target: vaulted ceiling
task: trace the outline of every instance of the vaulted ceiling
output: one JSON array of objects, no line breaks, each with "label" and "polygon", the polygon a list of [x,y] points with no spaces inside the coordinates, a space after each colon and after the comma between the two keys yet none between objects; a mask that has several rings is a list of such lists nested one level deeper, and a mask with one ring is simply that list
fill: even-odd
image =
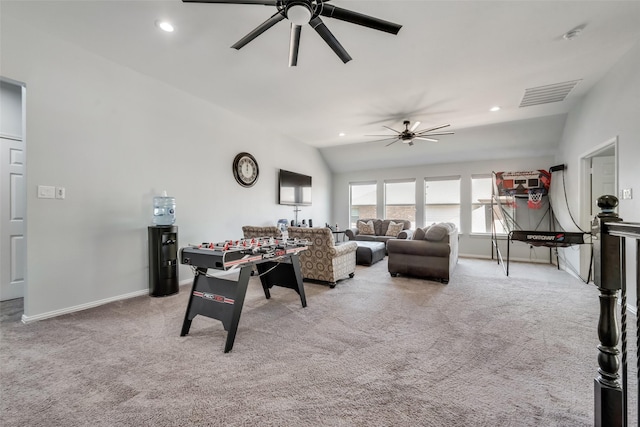
[{"label": "vaulted ceiling", "polygon": [[[0,12],[218,105],[294,139],[319,148],[334,171],[489,158],[551,153],[561,136],[566,114],[640,38],[640,1],[509,1],[333,0],[330,4],[403,25],[397,36],[327,17],[321,19],[354,60],[344,64],[310,26],[303,26],[297,67],[288,67],[290,24],[284,19],[238,51],[229,47],[276,12],[274,6],[184,3],[179,0],[152,1],[1,1]],[[368,142],[379,139],[365,135],[390,133],[383,126],[401,130],[404,119],[422,122],[421,128],[450,123],[455,135],[441,136],[439,143],[420,141],[411,146],[402,143]],[[526,90],[566,82],[577,82],[562,101],[520,107]],[[154,23],[159,20],[170,20],[176,29],[171,34],[160,31]],[[582,31],[570,41],[562,36],[575,28]],[[497,104],[502,108],[497,113],[488,110]]]}]

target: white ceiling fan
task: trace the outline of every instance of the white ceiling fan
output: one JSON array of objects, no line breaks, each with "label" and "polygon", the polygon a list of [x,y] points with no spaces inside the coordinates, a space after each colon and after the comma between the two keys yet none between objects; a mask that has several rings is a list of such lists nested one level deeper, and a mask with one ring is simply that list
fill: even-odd
[{"label": "white ceiling fan", "polygon": [[445,124],[418,131],[416,130],[420,124],[419,120],[411,125],[410,120],[404,120],[403,124],[406,128],[401,131],[396,130],[387,126],[382,126],[385,128],[395,133],[394,135],[364,135],[369,136],[385,137],[385,138],[373,141],[369,141],[367,142],[392,141],[385,145],[388,146],[396,142],[400,141],[410,146],[414,145],[414,140],[419,140],[433,142],[437,142],[440,140],[432,138],[432,136],[449,135],[455,132],[440,132],[434,133],[434,131],[450,126],[450,124]]}]

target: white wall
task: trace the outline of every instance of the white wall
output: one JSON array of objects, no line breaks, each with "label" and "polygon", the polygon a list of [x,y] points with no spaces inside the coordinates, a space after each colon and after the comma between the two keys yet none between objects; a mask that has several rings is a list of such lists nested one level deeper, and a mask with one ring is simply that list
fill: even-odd
[{"label": "white wall", "polygon": [[[581,200],[577,196],[580,192],[580,158],[612,138],[618,137],[618,189],[633,188],[633,200],[620,200],[618,213],[625,221],[640,222],[640,169],[638,165],[640,158],[640,43],[638,43],[603,77],[585,97],[580,105],[569,114],[557,157],[557,162],[567,164],[567,192],[574,196],[569,199],[571,212],[580,212]],[[567,261],[577,268],[580,262],[577,251],[565,250]],[[627,266],[636,266],[634,245],[627,245]],[[635,280],[635,275],[630,270],[627,279],[630,289]],[[635,301],[635,289],[630,290],[629,301]]]},{"label": "white wall", "polygon": [[[554,165],[552,157],[530,157],[518,159],[501,159],[462,163],[454,163],[397,168],[380,169],[338,174],[334,175],[333,192],[333,216],[341,227],[347,227],[349,223],[349,182],[377,181],[379,188],[384,185],[384,180],[399,179],[415,179],[417,184],[416,197],[416,203],[418,210],[416,221],[418,227],[423,227],[424,219],[420,207],[424,205],[424,197],[421,183],[427,178],[443,176],[461,176],[461,231],[470,230],[471,206],[471,175],[489,174],[493,171],[524,171],[540,169],[547,169]],[[460,236],[459,251],[461,255],[480,257],[491,257],[491,240],[489,235],[470,235],[466,232]],[[529,246],[523,243],[514,243],[511,248],[511,259],[546,262],[549,260],[549,250],[545,248],[535,248],[531,251]],[[506,258],[506,243],[502,243],[501,247]]]},{"label": "white wall", "polygon": [[[27,132],[29,146],[27,170],[27,284],[25,303],[25,320],[41,318],[129,295],[144,293],[148,286],[147,226],[151,224],[152,197],[166,190],[176,198],[180,245],[241,237],[241,225],[274,225],[279,218],[293,218],[293,208],[277,205],[277,170],[281,168],[313,175],[313,206],[304,208],[299,218],[312,218],[318,225],[330,221],[331,173],[316,149],[255,126],[251,121],[57,39],[3,17],[1,29],[2,76],[27,84]],[[256,185],[248,189],[240,187],[231,174],[233,157],[242,150],[254,154],[262,172]],[[66,200],[37,199],[35,190],[38,184],[66,187]],[[191,277],[191,269],[180,266],[180,281]]]}]

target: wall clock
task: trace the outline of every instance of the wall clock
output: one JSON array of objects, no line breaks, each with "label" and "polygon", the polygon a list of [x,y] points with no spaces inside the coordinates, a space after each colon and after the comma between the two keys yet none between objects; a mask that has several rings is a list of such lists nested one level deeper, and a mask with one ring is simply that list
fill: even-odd
[{"label": "wall clock", "polygon": [[244,152],[235,155],[232,167],[234,176],[236,180],[241,186],[250,187],[256,183],[259,175],[259,169],[257,161],[251,154]]}]

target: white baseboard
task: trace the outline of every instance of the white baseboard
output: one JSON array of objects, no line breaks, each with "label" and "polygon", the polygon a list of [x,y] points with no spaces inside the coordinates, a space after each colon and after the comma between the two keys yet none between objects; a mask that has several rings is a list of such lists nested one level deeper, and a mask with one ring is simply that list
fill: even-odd
[{"label": "white baseboard", "polygon": [[121,300],[127,299],[144,295],[148,295],[149,290],[145,288],[145,289],[136,291],[129,293],[91,302],[48,312],[33,316],[27,316],[23,314],[21,319],[24,324],[29,323],[76,312],[92,308],[109,303]]},{"label": "white baseboard", "polygon": [[459,258],[463,258],[482,259],[491,259],[491,257],[486,255],[472,254],[466,254],[460,253],[458,254]]},{"label": "white baseboard", "polygon": [[[533,259],[516,257],[511,257],[509,261],[533,263],[545,264],[549,264],[548,260]],[[472,254],[465,254],[459,253],[458,257],[463,258],[488,259],[492,259],[490,255]],[[495,255],[493,260],[497,262]],[[506,259],[504,256],[503,258],[506,264]],[[555,263],[552,265],[556,265]]]},{"label": "white baseboard", "polygon": [[[100,300],[48,312],[32,316],[27,316],[23,314],[21,318],[22,323],[30,323],[42,320],[76,312],[96,307],[113,302],[127,299],[145,295],[148,295],[149,291],[146,287],[145,289]],[[193,283],[193,278],[179,280],[179,286],[189,285]]]},{"label": "white baseboard", "polygon": [[[145,289],[140,290],[129,293],[87,303],[48,312],[33,316],[27,316],[23,314],[21,318],[22,323],[30,323],[42,320],[76,312],[96,307],[113,302],[127,299],[145,295],[148,295],[149,291],[146,287]],[[193,279],[185,279],[179,282],[179,286],[190,284],[192,284]]]}]

